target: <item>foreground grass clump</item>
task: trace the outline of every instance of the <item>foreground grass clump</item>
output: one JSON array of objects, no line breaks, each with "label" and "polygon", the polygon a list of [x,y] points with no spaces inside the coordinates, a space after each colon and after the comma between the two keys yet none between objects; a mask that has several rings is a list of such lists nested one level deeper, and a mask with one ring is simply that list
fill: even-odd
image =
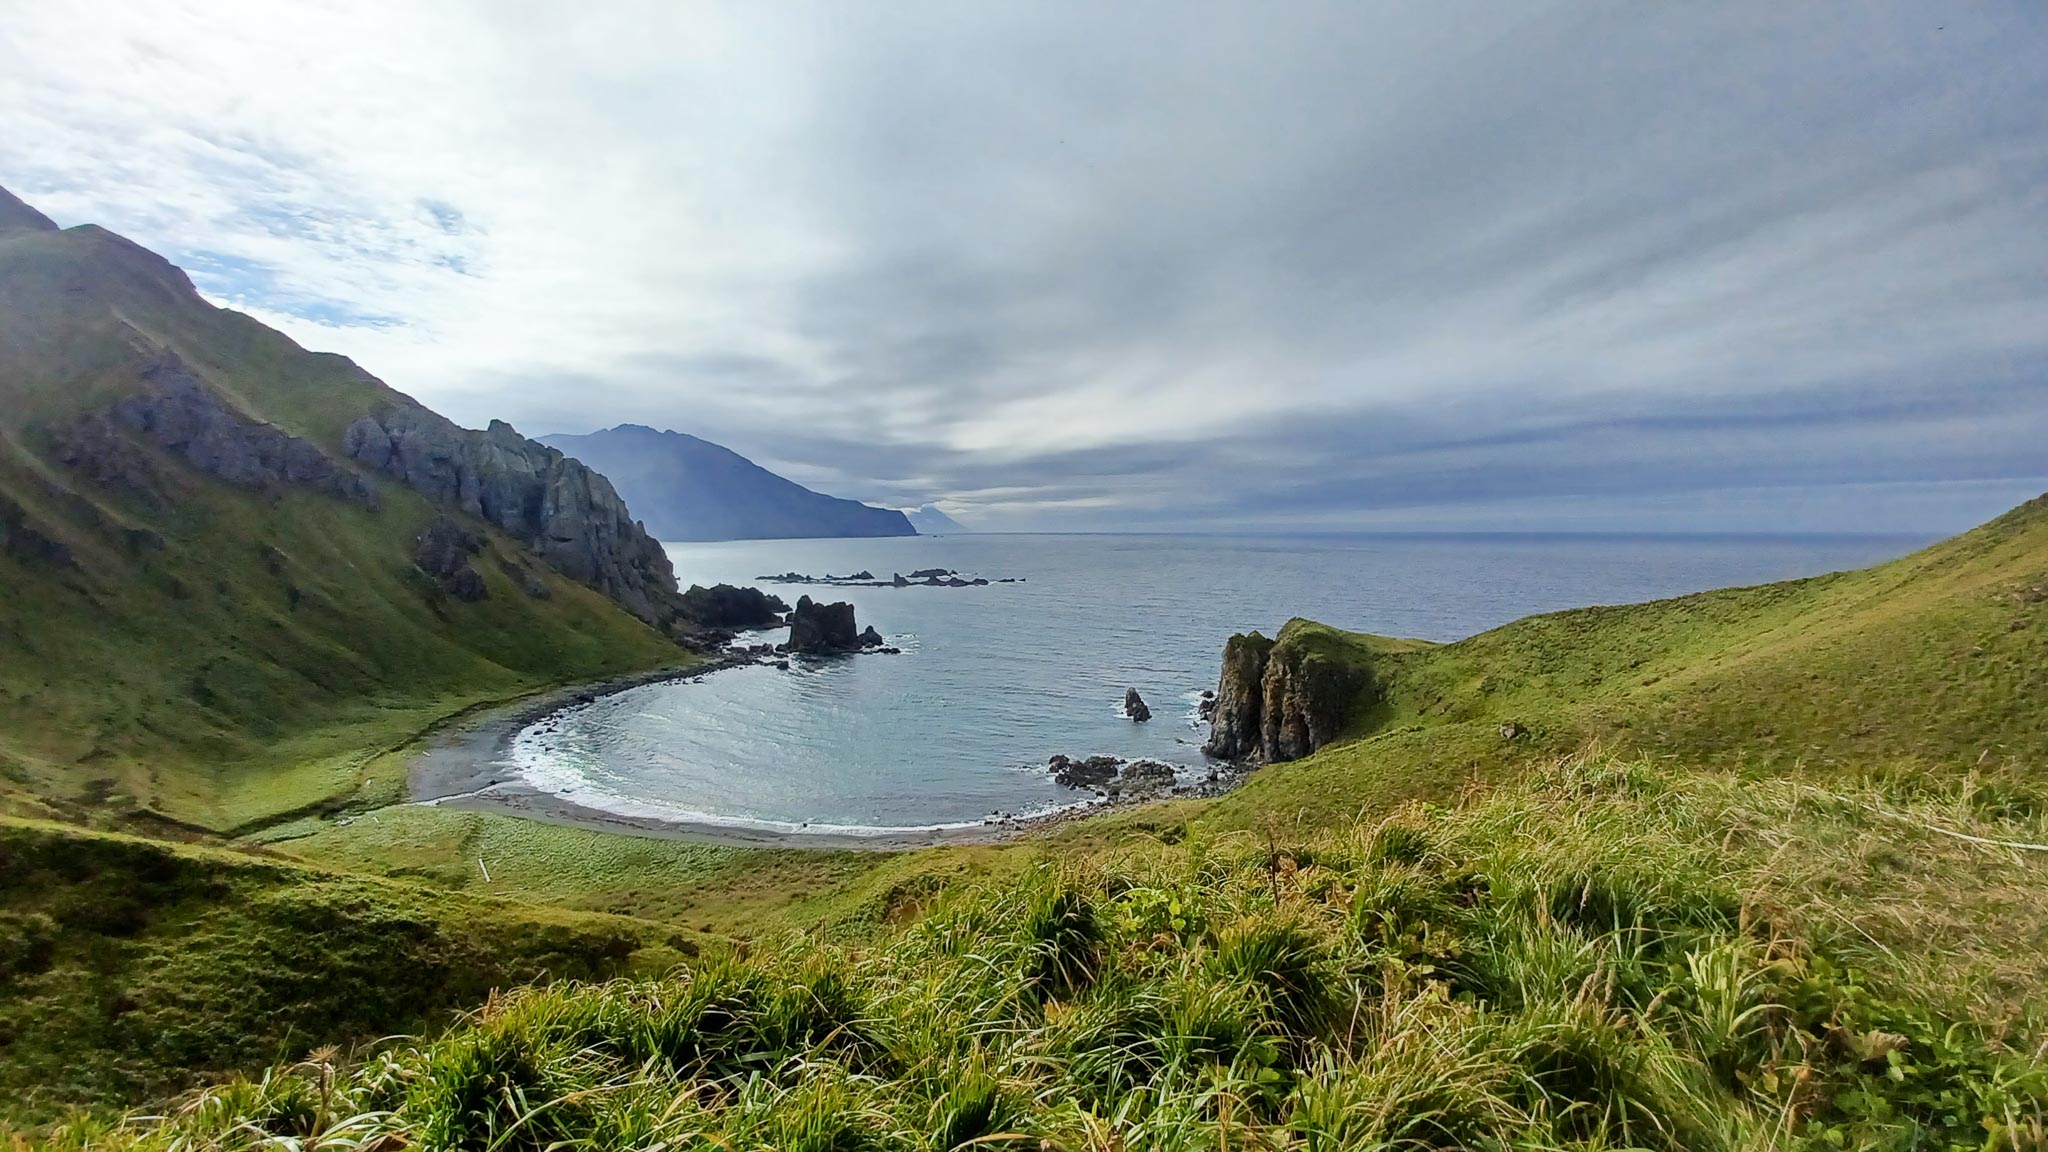
[{"label": "foreground grass clump", "polygon": [[2039,837],[2039,792],[2002,785],[1995,804],[1969,808],[1983,788],[1871,785],[1863,793],[1703,776],[1667,778],[1645,764],[1596,757],[1571,760],[1511,789],[1291,844],[1252,834],[1141,844],[952,895],[916,924],[855,948],[802,939],[707,959],[664,980],[552,985],[499,996],[440,1039],[390,1044],[350,1063],[328,1057],[191,1096],[163,1117],[57,1131],[55,1144],[74,1147],[947,1149],[964,1147],[1139,1148],[2037,1148],[2048,1140],[2048,1074],[2029,974],[1996,947],[1908,959],[1870,928],[1886,915],[1898,943],[1932,927],[1851,876],[1829,888],[1815,870],[1848,870],[1873,831],[1961,870],[1985,866],[2042,891],[2039,862],[2009,860],[2017,851],[1932,833],[1931,826]]}]

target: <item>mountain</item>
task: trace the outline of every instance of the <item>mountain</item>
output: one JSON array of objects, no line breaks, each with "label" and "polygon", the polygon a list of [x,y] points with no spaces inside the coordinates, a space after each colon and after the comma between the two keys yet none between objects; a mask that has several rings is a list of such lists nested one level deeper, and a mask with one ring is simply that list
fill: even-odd
[{"label": "mountain", "polygon": [[180,269],[134,243],[93,225],[65,229],[0,191],[0,811],[151,826],[239,829],[402,783],[371,771],[369,753],[469,702],[683,659],[673,638],[690,630],[666,556],[599,473],[498,423],[483,432],[460,429],[341,357],[310,352],[251,318],[207,303]]},{"label": "mountain", "polygon": [[965,533],[970,531],[934,506],[928,504],[921,507],[905,511],[905,515],[920,535],[940,535]]},{"label": "mountain", "polygon": [[680,541],[833,537],[911,536],[918,533],[904,513],[817,493],[769,471],[722,446],[685,434],[625,424],[587,435],[547,435],[540,441],[585,462],[611,479],[657,539]]}]

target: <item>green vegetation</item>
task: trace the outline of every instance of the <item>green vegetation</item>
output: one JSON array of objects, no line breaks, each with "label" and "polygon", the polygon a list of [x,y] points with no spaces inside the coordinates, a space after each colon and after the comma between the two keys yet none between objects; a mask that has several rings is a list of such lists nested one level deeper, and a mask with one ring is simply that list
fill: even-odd
[{"label": "green vegetation", "polygon": [[[2048,860],[1933,830],[2000,840],[2048,840],[2048,792],[2015,779],[1879,782],[1830,790],[1593,755],[1450,807],[1408,806],[1386,818],[1294,841],[1192,831],[1177,843],[1135,837],[1112,853],[1034,866],[1015,879],[969,887],[871,945],[844,947],[802,938],[710,956],[664,979],[550,985],[498,999],[446,1035],[320,1058],[186,1097],[163,1119],[116,1127],[82,1120],[55,1133],[57,1147],[290,1147],[871,1149],[1052,1148],[2033,1148],[2048,1138],[2048,1068],[2038,1060]],[[1948,951],[1933,948],[1956,915],[2009,928]],[[1969,906],[1936,910],[1899,895],[1935,885]]]},{"label": "green vegetation", "polygon": [[169,263],[99,228],[60,231],[0,231],[0,590],[0,813],[98,823],[148,832],[184,828],[231,834],[304,813],[370,806],[397,798],[398,777],[377,758],[452,711],[551,685],[681,661],[677,648],[593,591],[541,570],[550,598],[533,599],[503,569],[520,548],[495,536],[475,563],[491,594],[479,604],[454,601],[413,565],[413,542],[432,514],[426,502],[400,485],[378,482],[379,510],[289,487],[267,492],[229,486],[162,456],[152,486],[97,485],[61,463],[61,432],[135,388],[141,364],[169,349],[250,414],[336,451],[347,421],[398,396],[343,358],[309,353],[250,318],[209,306]]},{"label": "green vegetation", "polygon": [[[1323,647],[1349,645],[1376,681],[1353,709],[1350,739],[1299,762],[1268,769],[1205,813],[1205,821],[1228,827],[1256,827],[1274,819],[1307,825],[1348,821],[1411,797],[1442,797],[1471,780],[1499,778],[1594,743],[1681,763],[1764,775],[2028,767],[2048,759],[2048,496],[1977,529],[1903,559],[1866,570],[1629,606],[1588,608],[1525,619],[1454,644],[1422,646],[1347,633],[1307,621],[1292,621],[1282,635],[1312,637]],[[1527,730],[1513,741],[1499,734],[1508,723]]]},{"label": "green vegetation", "polygon": [[0,822],[0,1121],[49,1121],[69,1106],[161,1098],[223,1072],[256,1066],[328,1043],[358,1043],[439,1024],[496,989],[552,976],[585,979],[664,970],[696,947],[692,933],[650,923],[445,894],[238,853],[30,822]]},{"label": "green vegetation", "polygon": [[[334,451],[348,419],[397,398],[371,376],[204,302],[160,259],[98,229],[0,231],[0,1036],[0,1123],[46,1126],[56,1147],[493,1148],[1511,1148],[2047,1148],[2048,834],[2048,502],[2037,501],[1954,541],[1864,572],[1531,618],[1452,645],[1427,645],[1290,622],[1279,645],[1325,696],[1363,683],[1343,739],[1217,800],[1124,809],[1011,844],[888,854],[801,853],[632,838],[401,802],[407,748],[451,715],[543,688],[676,662],[674,646],[587,588],[545,573],[541,600],[509,572],[518,545],[491,535],[477,561],[489,598],[454,601],[411,563],[429,507],[407,489],[380,483],[378,510],[297,489],[236,489],[164,457],[148,484],[99,483],[63,463],[62,432],[131,388],[142,363],[168,349],[244,410]],[[114,1109],[169,1101],[161,1116],[114,1124]]]}]

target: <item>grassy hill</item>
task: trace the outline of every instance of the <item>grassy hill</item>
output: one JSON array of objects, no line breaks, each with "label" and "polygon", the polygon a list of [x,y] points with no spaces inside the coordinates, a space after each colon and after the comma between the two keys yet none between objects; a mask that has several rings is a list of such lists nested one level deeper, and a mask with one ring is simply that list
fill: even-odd
[{"label": "grassy hill", "polygon": [[[940,897],[872,942],[838,947],[800,936],[702,959],[664,978],[557,984],[497,998],[448,1034],[315,1058],[189,1097],[163,1118],[120,1129],[82,1120],[56,1133],[55,1147],[513,1148],[948,1149],[1013,1146],[1084,1149],[1656,1148],[2039,1148],[2048,1137],[2048,1069],[2039,1056],[2048,865],[1943,833],[2044,838],[2048,792],[1988,798],[1955,780],[1914,789],[1818,789],[1600,755],[1576,758],[1452,806],[1412,805],[1356,826],[1279,839],[1244,832],[1127,839],[1113,852],[1052,860]],[[1894,946],[1864,939],[1863,922],[1895,916]],[[1940,917],[1896,916],[1942,894],[1957,902]],[[2010,978],[2003,986],[1972,981],[1987,965]],[[1965,994],[2000,987],[2025,999]],[[1983,933],[1953,941],[1958,921]]]},{"label": "grassy hill", "polygon": [[207,1078],[295,1055],[317,1045],[367,1042],[394,1033],[439,1026],[453,1011],[478,1003],[493,990],[548,977],[601,978],[633,972],[661,973],[695,948],[692,933],[639,921],[522,906],[316,869],[292,862],[39,822],[0,820],[0,1122],[49,1122],[76,1105],[161,1099]]},{"label": "grassy hill", "polygon": [[[377,755],[452,710],[549,684],[681,661],[675,646],[592,590],[521,562],[517,544],[476,525],[487,546],[476,564],[490,595],[477,603],[451,598],[413,564],[414,542],[435,511],[404,486],[373,478],[377,508],[291,485],[260,489],[224,483],[164,454],[147,455],[147,482],[117,483],[66,464],[66,433],[134,391],[146,367],[172,355],[237,413],[337,454],[350,419],[403,398],[342,357],[310,353],[250,318],[206,304],[182,273],[155,255],[102,229],[42,227],[16,210],[0,213],[0,762],[0,811],[147,827],[241,830],[308,809],[392,799],[387,782],[358,797]],[[530,572],[546,583],[546,600],[523,591]]]}]

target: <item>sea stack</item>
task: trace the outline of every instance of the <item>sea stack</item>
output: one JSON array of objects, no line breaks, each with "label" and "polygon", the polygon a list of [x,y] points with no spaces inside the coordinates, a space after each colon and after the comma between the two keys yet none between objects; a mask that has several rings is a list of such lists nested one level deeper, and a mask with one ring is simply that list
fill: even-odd
[{"label": "sea stack", "polygon": [[1132,720],[1138,722],[1145,722],[1151,720],[1152,712],[1135,687],[1127,688],[1123,706],[1123,713]]},{"label": "sea stack", "polygon": [[856,624],[854,608],[850,602],[816,603],[808,596],[802,596],[789,616],[790,638],[784,648],[790,652],[808,654],[830,654],[857,651],[861,646],[861,638]]}]

